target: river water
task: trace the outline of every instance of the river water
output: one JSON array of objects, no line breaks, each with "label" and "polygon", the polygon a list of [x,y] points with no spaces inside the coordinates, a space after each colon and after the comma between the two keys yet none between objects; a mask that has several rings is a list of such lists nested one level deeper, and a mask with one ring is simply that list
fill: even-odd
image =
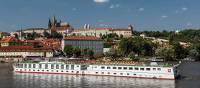
[{"label": "river water", "polygon": [[73,75],[45,74],[40,74],[20,73],[16,73],[12,72],[12,68],[10,64],[0,64],[0,88],[200,88],[200,63],[198,62],[189,62],[185,63],[182,63],[179,68],[180,72],[183,77],[183,78],[180,79],[175,81],[173,80],[163,80],[149,79],[129,78],[118,77],[98,76],[89,76]]}]

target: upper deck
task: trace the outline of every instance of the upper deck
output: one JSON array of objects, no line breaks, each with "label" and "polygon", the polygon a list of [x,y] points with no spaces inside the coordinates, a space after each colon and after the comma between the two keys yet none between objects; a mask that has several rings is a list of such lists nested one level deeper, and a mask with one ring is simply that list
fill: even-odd
[{"label": "upper deck", "polygon": [[117,66],[138,66],[147,67],[145,66],[152,67],[172,67],[177,66],[177,63],[163,63],[159,62],[161,63],[149,62],[142,62],[126,61],[109,61],[105,62],[107,61],[103,61],[87,60],[82,60],[78,61],[29,61],[19,62],[22,63],[31,63],[46,64],[70,64],[85,65],[102,65]]}]

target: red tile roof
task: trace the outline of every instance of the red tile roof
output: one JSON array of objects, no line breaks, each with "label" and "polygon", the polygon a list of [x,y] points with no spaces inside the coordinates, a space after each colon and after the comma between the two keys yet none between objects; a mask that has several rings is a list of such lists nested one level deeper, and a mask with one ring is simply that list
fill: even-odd
[{"label": "red tile roof", "polygon": [[39,48],[35,48],[31,46],[9,46],[5,47],[0,47],[0,52],[41,52],[54,51],[50,48],[45,47]]},{"label": "red tile roof", "polygon": [[91,36],[68,36],[63,39],[65,40],[82,40],[95,41],[101,41],[102,39],[97,37]]},{"label": "red tile roof", "polygon": [[96,28],[96,30],[112,30],[114,28]]},{"label": "red tile roof", "polygon": [[6,35],[6,36],[10,35],[10,33],[4,32],[0,32],[1,35]]},{"label": "red tile roof", "polygon": [[111,31],[131,31],[131,29],[124,29],[120,28],[118,29],[114,29]]},{"label": "red tile roof", "polygon": [[4,38],[0,41],[3,42],[7,42],[5,43],[9,42],[7,43],[12,42],[22,42],[14,37],[7,37],[5,38]]}]

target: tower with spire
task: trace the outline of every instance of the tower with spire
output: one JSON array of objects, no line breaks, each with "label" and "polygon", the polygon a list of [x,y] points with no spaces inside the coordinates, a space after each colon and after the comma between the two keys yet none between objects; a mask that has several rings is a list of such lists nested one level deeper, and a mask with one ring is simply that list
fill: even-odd
[{"label": "tower with spire", "polygon": [[56,32],[57,22],[55,15],[52,19],[50,18],[49,17],[48,28],[50,31],[50,33],[55,32]]},{"label": "tower with spire", "polygon": [[132,25],[130,24],[129,23],[128,29],[131,30],[132,36],[134,34],[134,30]]}]

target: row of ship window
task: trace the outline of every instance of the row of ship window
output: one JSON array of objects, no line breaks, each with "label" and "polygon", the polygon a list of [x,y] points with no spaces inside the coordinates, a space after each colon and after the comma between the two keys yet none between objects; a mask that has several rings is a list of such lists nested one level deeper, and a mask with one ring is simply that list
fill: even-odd
[{"label": "row of ship window", "polygon": [[[19,68],[37,68],[42,69],[42,68],[47,69],[49,69],[49,64],[37,64],[37,67],[36,66],[36,64],[17,64],[16,67]],[[69,65],[60,64],[62,65],[56,64],[50,64],[50,69],[64,69],[68,70],[69,69]],[[74,65],[72,65],[70,66],[71,70],[74,70]],[[77,67],[79,67],[78,65]]]},{"label": "row of ship window", "polygon": [[[151,68],[147,68],[139,67],[141,68],[137,67],[111,67],[113,68],[109,67],[101,66],[101,69],[112,69],[125,70],[138,70],[145,71],[143,70],[150,71],[151,71]],[[155,70],[161,71],[161,68],[152,68],[152,70],[157,71]]]},{"label": "row of ship window", "polygon": [[[124,70],[138,70],[145,71],[143,70],[150,71],[151,71],[151,68],[147,68],[139,67],[141,68],[137,67],[109,67],[101,66],[101,69],[109,69]],[[36,67],[36,65],[36,64],[17,64],[16,67],[19,68],[36,68],[43,69],[41,68],[48,69],[49,69],[49,64],[43,64],[43,67],[42,64],[37,64],[38,65],[40,65]],[[50,64],[50,68],[53,69],[67,69],[68,71],[69,67],[69,65],[60,64],[62,65],[56,64]],[[157,71],[155,70],[160,71],[161,71],[161,68],[152,68],[153,71]],[[74,65],[71,65],[70,68],[71,66],[71,70],[74,70]],[[77,67],[79,67],[78,64]]]}]

